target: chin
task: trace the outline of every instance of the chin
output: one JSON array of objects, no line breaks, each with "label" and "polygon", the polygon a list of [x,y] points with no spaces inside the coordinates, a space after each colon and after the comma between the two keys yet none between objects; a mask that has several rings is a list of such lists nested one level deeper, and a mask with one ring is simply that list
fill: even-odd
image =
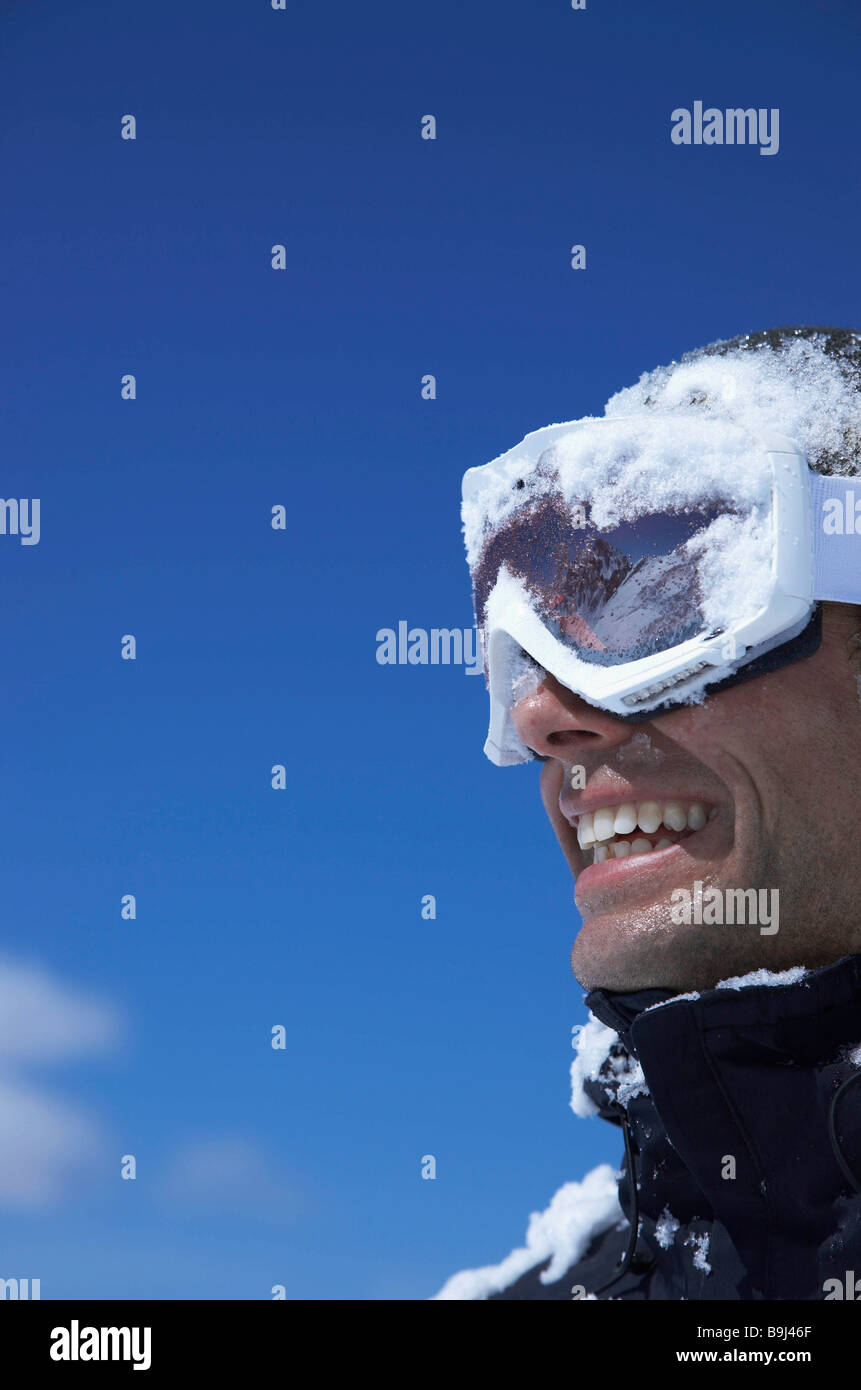
[{"label": "chin", "polygon": [[651,988],[665,988],[680,993],[711,988],[720,980],[745,973],[767,963],[762,958],[751,960],[750,938],[727,939],[718,927],[681,926],[671,921],[665,907],[650,908],[634,917],[614,918],[609,914],[594,917],[585,922],[576,939],[571,954],[571,968],[578,981],[585,990],[600,988],[619,993],[628,993]]},{"label": "chin", "polygon": [[584,990],[603,989],[613,992],[626,993],[653,987],[673,987],[654,958],[654,953],[630,943],[604,938],[593,940],[587,928],[583,928],[576,939],[571,954],[571,967],[575,977]]}]

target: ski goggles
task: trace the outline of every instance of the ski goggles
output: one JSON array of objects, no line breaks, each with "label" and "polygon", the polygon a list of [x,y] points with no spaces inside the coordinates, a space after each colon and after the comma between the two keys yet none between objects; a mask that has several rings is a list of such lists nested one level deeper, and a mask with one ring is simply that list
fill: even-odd
[{"label": "ski goggles", "polygon": [[475,609],[490,699],[490,725],[484,752],[497,766],[527,761],[534,756],[518,737],[510,712],[548,673],[582,699],[622,720],[637,722],[705,699],[707,695],[809,655],[820,645],[821,600],[861,603],[861,479],[814,474],[797,442],[776,434],[757,436],[724,420],[631,416],[570,422],[536,431],[491,463],[466,471],[463,482],[463,520]]}]

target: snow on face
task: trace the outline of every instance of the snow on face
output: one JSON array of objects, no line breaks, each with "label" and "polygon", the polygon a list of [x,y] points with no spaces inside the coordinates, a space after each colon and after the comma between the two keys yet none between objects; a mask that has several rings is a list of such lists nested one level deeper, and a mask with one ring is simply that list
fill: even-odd
[{"label": "snow on face", "polygon": [[770,479],[762,466],[762,449],[745,431],[730,423],[716,427],[714,420],[700,416],[644,414],[576,425],[552,444],[539,462],[549,472],[552,468],[568,501],[588,501],[590,523],[601,531],[655,513],[678,511],[720,499],[745,511],[757,503],[768,503]]},{"label": "snow on face", "polygon": [[[834,358],[830,337],[817,330],[787,330],[780,344],[748,338],[736,344],[717,344],[646,374],[608,400],[603,415],[551,426],[533,433],[486,468],[475,471],[462,510],[468,563],[485,601],[491,590],[503,547],[488,544],[531,515],[535,537],[545,534],[542,508],[551,497],[555,506],[588,512],[588,532],[611,547],[614,527],[636,524],[646,517],[721,510],[672,554],[685,561],[669,573],[668,587],[697,594],[702,630],[720,629],[751,620],[763,607],[770,589],[773,531],[770,501],[770,471],[759,440],[772,432],[794,440],[815,468],[850,475],[861,474],[861,392],[858,388],[859,357]],[[641,613],[659,599],[663,605],[659,559],[613,599]],[[713,671],[689,685],[688,700],[697,701]],[[684,584],[685,563],[695,567],[695,583]],[[619,627],[619,615],[608,611],[607,619]],[[638,586],[652,585],[641,601]],[[596,614],[604,599],[596,594]]]},{"label": "snow on face", "polygon": [[725,514],[715,519],[708,528],[688,541],[685,547],[687,553],[698,560],[697,570],[702,598],[701,609],[705,624],[709,626],[726,626],[733,614],[737,621],[748,621],[754,617],[762,605],[771,574],[772,546],[772,530],[770,510],[757,507],[745,516]]},{"label": "snow on face", "polygon": [[[712,355],[702,355],[643,374],[636,384],[612,395],[605,408],[606,417],[622,417],[640,413],[645,409],[664,415],[702,414],[712,419],[733,421],[755,434],[774,431],[795,438],[812,462],[827,455],[840,459],[861,440],[861,397],[856,382],[844,375],[835,359],[824,352],[825,335],[819,334],[812,338],[788,338],[778,352],[765,345],[755,349],[741,347]],[[848,459],[839,471],[851,474],[858,472],[858,466]]]},{"label": "snow on face", "polygon": [[468,563],[475,568],[488,537],[517,512],[527,511],[549,493],[560,493],[570,506],[587,505],[590,526],[602,531],[647,515],[707,505],[715,499],[746,512],[769,501],[769,480],[757,442],[745,430],[729,424],[719,427],[709,418],[641,413],[638,417],[600,420],[590,417],[537,432],[494,462],[482,479],[482,491],[464,501],[462,512]]},{"label": "snow on face", "polygon": [[630,768],[632,774],[636,766],[647,767],[655,766],[663,760],[665,755],[663,750],[653,746],[651,740],[646,732],[641,729],[633,734],[628,742],[620,745],[615,751],[614,757],[616,762]]},{"label": "snow on face", "polygon": [[[496,568],[498,553],[530,568],[536,559],[535,536],[558,546],[558,534],[566,535],[567,515],[588,516],[587,527],[573,526],[569,535],[583,539],[577,562],[583,573],[595,573],[595,592],[583,599],[592,620],[604,604],[603,587],[614,596],[605,614],[618,645],[635,647],[640,627],[667,585],[666,613],[679,604],[678,585],[688,597],[697,589],[700,596],[699,626],[720,628],[753,618],[765,604],[770,586],[772,557],[771,468],[760,442],[735,424],[718,425],[710,418],[642,415],[613,421],[589,419],[539,432],[488,468],[481,490],[463,503],[464,527],[479,607],[495,581],[505,583],[505,570]],[[642,567],[614,544],[614,529],[653,516],[680,516],[699,513],[698,529],[663,558],[660,552],[643,560]],[[611,557],[601,562],[615,571],[608,576],[597,569],[602,554]],[[684,603],[684,626],[692,621]],[[615,572],[629,577],[619,586]],[[630,628],[630,641],[620,641]]]},{"label": "snow on face", "polygon": [[[614,394],[605,405],[603,421],[594,417],[551,427],[550,443],[536,451],[546,431],[538,431],[495,461],[499,468],[485,494],[465,504],[463,517],[469,567],[475,565],[488,531],[547,488],[547,476],[528,476],[543,453],[545,464],[558,466],[564,490],[571,489],[577,501],[588,495],[593,500],[592,522],[599,527],[671,506],[686,506],[719,490],[746,510],[762,495],[751,437],[773,432],[795,439],[811,461],[828,455],[839,460],[853,444],[861,458],[861,393],[824,349],[821,333],[813,338],[788,338],[779,351],[766,346],[707,353],[642,374],[638,382]],[[851,460],[835,465],[846,474],[860,471]],[[610,421],[619,429],[607,432]]]}]

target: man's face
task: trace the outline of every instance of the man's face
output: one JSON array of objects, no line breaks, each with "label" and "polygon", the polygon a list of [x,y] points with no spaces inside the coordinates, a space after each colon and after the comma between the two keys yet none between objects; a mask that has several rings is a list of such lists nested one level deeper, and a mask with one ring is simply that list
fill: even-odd
[{"label": "man's face", "polygon": [[[861,950],[861,842],[857,827],[861,773],[861,717],[853,637],[858,613],[847,605],[824,605],[822,645],[813,656],[719,693],[701,706],[686,707],[638,724],[626,724],[591,706],[548,676],[538,691],[518,704],[512,714],[521,740],[546,760],[541,772],[542,801],[576,882],[575,900],[584,921],[572,951],[572,969],[583,987],[627,991],[650,987],[696,990],[761,967],[775,972],[798,964],[813,968]],[[650,833],[651,844],[666,837],[675,843],[648,853],[635,851],[642,829],[623,835],[635,852],[593,864],[594,848],[581,849],[570,820],[603,807],[602,828],[606,829],[608,809],[653,802],[673,820],[699,802],[708,817],[703,829]],[[678,924],[672,917],[674,889],[693,891],[697,879],[707,889],[779,889],[779,929],[774,935],[761,934],[759,925]],[[571,785],[574,767],[585,769],[582,790]],[[698,825],[703,816],[696,810],[689,818]]]}]

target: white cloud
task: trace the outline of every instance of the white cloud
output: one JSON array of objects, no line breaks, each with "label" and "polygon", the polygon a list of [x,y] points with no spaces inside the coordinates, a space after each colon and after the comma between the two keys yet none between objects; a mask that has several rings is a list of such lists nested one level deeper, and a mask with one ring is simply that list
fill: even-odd
[{"label": "white cloud", "polygon": [[60,1197],[65,1177],[74,1169],[94,1156],[98,1146],[98,1132],[93,1122],[78,1110],[27,1084],[0,1079],[0,1204],[9,1207],[30,1207],[48,1204]]},{"label": "white cloud", "polygon": [[103,1003],[64,985],[39,966],[0,959],[0,1070],[24,1062],[60,1060],[105,1049],[120,1034],[117,1015]]},{"label": "white cloud", "polygon": [[301,1203],[292,1182],[257,1143],[241,1137],[208,1138],[188,1144],[174,1157],[163,1180],[162,1193],[169,1200],[187,1208],[214,1207],[247,1215],[256,1214],[270,1218],[289,1219],[298,1213]]},{"label": "white cloud", "polygon": [[98,1122],[82,1108],[59,1099],[32,1081],[28,1073],[37,1066],[106,1051],[121,1035],[118,1014],[108,1005],[64,984],[38,966],[4,959],[0,961],[0,1206],[8,1208],[34,1208],[56,1202],[72,1173],[91,1162],[105,1147]]}]

